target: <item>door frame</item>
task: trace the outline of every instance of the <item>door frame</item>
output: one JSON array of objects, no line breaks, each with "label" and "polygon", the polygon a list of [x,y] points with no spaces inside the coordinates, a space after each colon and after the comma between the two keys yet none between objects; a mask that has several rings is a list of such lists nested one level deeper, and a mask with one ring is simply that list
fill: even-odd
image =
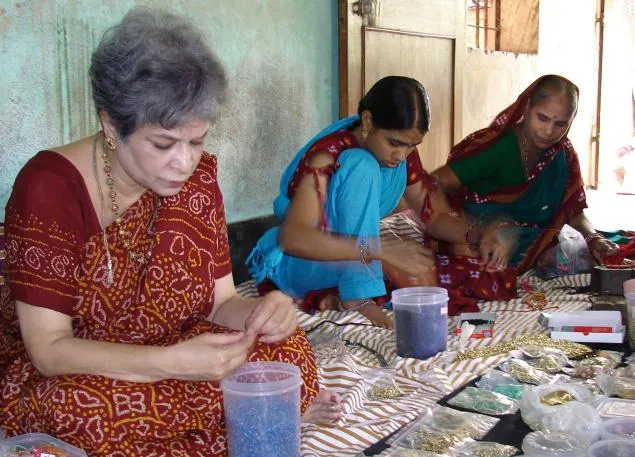
[{"label": "door frame", "polygon": [[371,27],[382,31],[405,34],[410,33],[427,36],[454,39],[453,84],[453,140],[455,144],[462,140],[464,136],[462,128],[463,108],[463,77],[467,53],[466,36],[466,17],[465,0],[453,0],[456,4],[456,23],[453,35],[443,35],[437,34],[433,31],[424,33],[374,27],[366,16],[363,17],[354,13],[353,4],[356,0],[338,0],[338,44],[339,116],[342,118],[357,112],[357,104],[363,95],[364,87],[364,75],[363,66],[365,57],[363,41],[364,27]]}]

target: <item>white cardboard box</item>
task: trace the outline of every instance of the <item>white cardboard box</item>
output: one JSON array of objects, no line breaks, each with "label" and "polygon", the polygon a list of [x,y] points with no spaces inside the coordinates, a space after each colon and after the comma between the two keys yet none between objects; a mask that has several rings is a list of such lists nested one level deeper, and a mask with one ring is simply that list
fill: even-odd
[{"label": "white cardboard box", "polygon": [[551,339],[559,339],[580,342],[612,343],[623,344],[625,334],[622,326],[622,332],[606,333],[593,333],[571,332],[551,331]]}]

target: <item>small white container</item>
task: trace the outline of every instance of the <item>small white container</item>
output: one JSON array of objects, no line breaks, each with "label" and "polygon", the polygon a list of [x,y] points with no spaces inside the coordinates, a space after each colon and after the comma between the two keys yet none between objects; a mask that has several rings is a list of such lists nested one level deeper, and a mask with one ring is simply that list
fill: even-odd
[{"label": "small white container", "polygon": [[600,441],[590,446],[587,456],[591,457],[635,457],[635,440],[603,440],[605,441]]},{"label": "small white container", "polygon": [[618,418],[606,420],[602,423],[601,430],[601,440],[616,439],[626,439],[635,440],[635,418],[623,417],[625,418]]},{"label": "small white container", "polygon": [[576,438],[564,433],[554,432],[543,432],[539,431],[530,433],[524,437],[522,446],[522,450],[526,456],[537,457],[580,457],[585,455],[587,449],[587,445]]},{"label": "small white container", "polygon": [[[0,456],[13,455],[17,451],[25,452],[46,446],[51,446],[60,450],[68,457],[86,457],[87,455],[85,451],[53,437],[47,434],[41,433],[29,433],[12,437],[0,442]],[[44,455],[51,455],[49,454],[41,454]]]}]

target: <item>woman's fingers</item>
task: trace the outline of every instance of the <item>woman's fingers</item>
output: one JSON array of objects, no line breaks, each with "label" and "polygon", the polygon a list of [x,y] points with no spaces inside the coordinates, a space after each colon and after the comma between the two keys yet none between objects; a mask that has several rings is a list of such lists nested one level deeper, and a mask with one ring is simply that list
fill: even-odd
[{"label": "woman's fingers", "polygon": [[297,326],[297,314],[294,308],[287,309],[286,315],[272,328],[264,327],[264,333],[260,340],[265,343],[276,343],[286,338],[294,332]]}]

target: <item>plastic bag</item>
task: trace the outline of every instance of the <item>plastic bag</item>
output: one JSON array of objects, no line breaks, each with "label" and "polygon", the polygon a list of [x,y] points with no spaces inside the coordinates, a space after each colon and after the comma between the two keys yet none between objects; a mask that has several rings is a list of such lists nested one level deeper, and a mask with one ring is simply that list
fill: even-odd
[{"label": "plastic bag", "polygon": [[428,410],[424,415],[396,435],[392,446],[402,447],[441,454],[449,453],[464,444],[476,439],[482,439],[487,433],[500,420],[486,415],[460,411],[439,405]]},{"label": "plastic bag", "polygon": [[308,336],[309,341],[312,347],[317,360],[319,361],[327,359],[336,358],[340,357],[348,353],[348,350],[343,340],[338,332],[322,332],[318,333],[315,333]]},{"label": "plastic bag", "polygon": [[631,417],[635,418],[635,401],[615,398],[598,397],[594,404],[600,416],[600,417],[609,419],[611,418],[626,417]]},{"label": "plastic bag", "polygon": [[490,457],[494,456],[499,457],[510,457],[516,455],[519,450],[515,447],[494,442],[474,441],[466,444],[457,448],[453,456],[458,457]]},{"label": "plastic bag", "polygon": [[482,376],[480,380],[476,382],[476,386],[484,389],[504,395],[515,400],[519,400],[523,392],[529,385],[520,383],[512,376],[499,370],[491,370]]},{"label": "plastic bag", "polygon": [[543,371],[550,374],[555,374],[560,372],[564,368],[570,364],[570,361],[562,351],[555,351],[555,350],[551,353],[549,353],[529,361],[530,365]]},{"label": "plastic bag", "polygon": [[447,401],[450,405],[475,411],[480,413],[494,415],[503,415],[515,413],[518,409],[518,403],[514,400],[504,395],[484,389],[469,386]]},{"label": "plastic bag", "polygon": [[447,454],[440,454],[432,452],[415,449],[410,449],[398,447],[392,448],[392,447],[378,455],[381,457],[448,457]]},{"label": "plastic bag", "polygon": [[544,384],[550,384],[556,379],[543,371],[531,366],[525,361],[513,358],[502,363],[500,367],[504,371],[512,376],[519,381],[523,383],[539,385]]},{"label": "plastic bag", "polygon": [[568,225],[565,224],[562,228],[558,237],[558,244],[545,251],[539,258],[536,265],[536,272],[537,276],[543,279],[549,279],[561,276],[582,273],[590,272],[593,266],[593,260],[583,236],[577,231]]},{"label": "plastic bag", "polygon": [[592,400],[593,396],[589,390],[579,384],[554,384],[552,385],[542,385],[528,389],[523,395],[520,402],[521,415],[524,422],[534,430],[548,430],[566,433],[583,441],[592,441],[598,436],[601,420],[599,415],[594,407],[586,403]]},{"label": "plastic bag", "polygon": [[364,379],[365,391],[368,399],[373,401],[394,399],[402,397],[405,393],[396,385],[396,374],[395,370],[387,369],[367,369],[369,370],[364,370],[360,373]]},{"label": "plastic bag", "polygon": [[635,378],[627,377],[622,375],[624,370],[618,369],[605,369],[599,370],[596,379],[603,392],[608,396],[616,396],[624,399],[635,400]]}]

